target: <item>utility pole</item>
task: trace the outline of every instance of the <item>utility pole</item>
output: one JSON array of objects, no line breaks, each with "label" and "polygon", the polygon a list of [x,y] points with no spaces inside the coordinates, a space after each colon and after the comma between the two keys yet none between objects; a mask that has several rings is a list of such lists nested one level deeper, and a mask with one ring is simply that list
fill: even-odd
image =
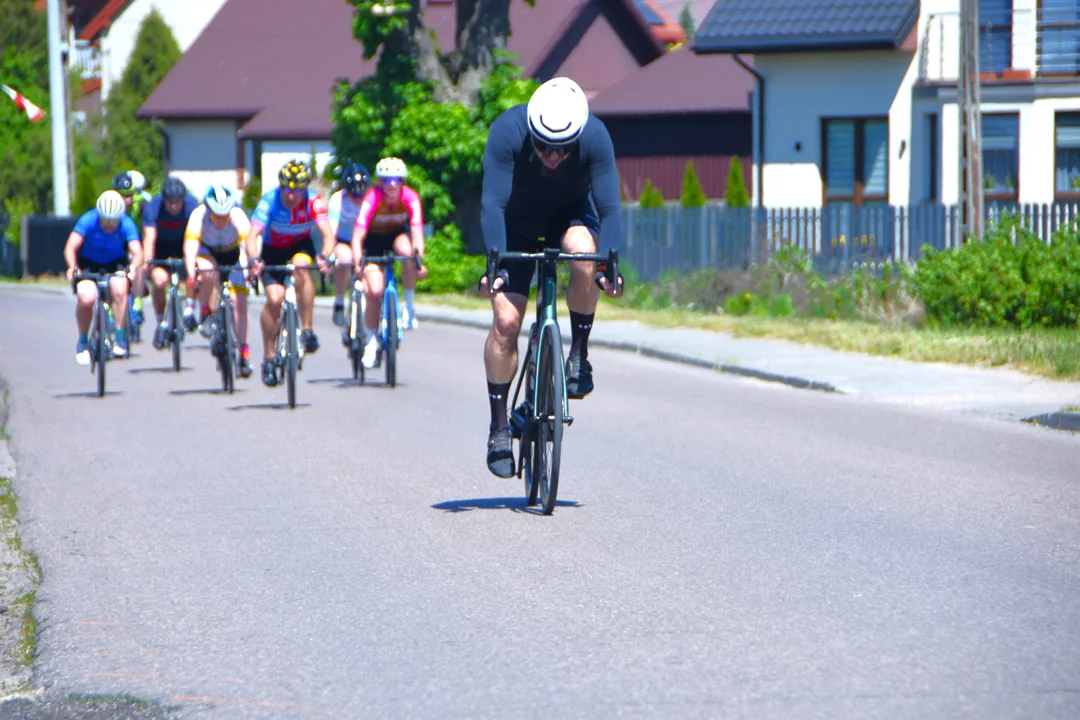
[{"label": "utility pole", "polygon": [[960,219],[958,226],[957,247],[972,237],[979,238],[983,236],[984,206],[983,192],[980,93],[978,0],[961,0],[960,31],[960,72],[958,81],[959,135],[960,142],[959,167],[958,204]]},{"label": "utility pole", "polygon": [[47,0],[47,16],[50,82],[50,120],[51,124],[54,212],[56,216],[70,216],[69,136],[68,128],[69,122],[68,112],[66,66],[64,59],[64,46],[61,25],[61,0]]}]

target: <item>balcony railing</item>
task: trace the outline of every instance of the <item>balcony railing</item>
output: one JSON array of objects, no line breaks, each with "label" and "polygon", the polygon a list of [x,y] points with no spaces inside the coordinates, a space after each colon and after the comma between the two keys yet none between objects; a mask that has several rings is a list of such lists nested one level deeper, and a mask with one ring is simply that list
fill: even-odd
[{"label": "balcony railing", "polygon": [[[1038,10],[1020,10],[983,14],[979,20],[979,60],[981,77],[984,82],[1032,80],[1036,78],[1080,76],[1080,14],[1075,3],[1046,0]],[[919,80],[925,83],[956,83],[959,75],[960,17],[958,12],[929,14],[921,39],[919,55]]]},{"label": "balcony railing", "polygon": [[101,74],[101,54],[99,49],[82,40],[77,40],[69,56],[69,65],[72,70],[78,71],[83,80],[99,78]]}]

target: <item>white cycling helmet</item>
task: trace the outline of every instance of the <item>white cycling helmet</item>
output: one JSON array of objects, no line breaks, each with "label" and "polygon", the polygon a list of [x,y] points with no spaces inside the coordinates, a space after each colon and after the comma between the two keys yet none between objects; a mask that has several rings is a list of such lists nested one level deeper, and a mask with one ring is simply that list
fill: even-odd
[{"label": "white cycling helmet", "polygon": [[206,192],[204,201],[211,213],[218,216],[227,216],[236,205],[236,198],[234,193],[230,189],[220,184],[210,185]]},{"label": "white cycling helmet", "polygon": [[124,199],[120,194],[114,190],[107,190],[100,195],[96,205],[100,220],[119,220],[125,213],[126,209]]},{"label": "white cycling helmet", "polygon": [[140,192],[144,190],[146,185],[145,177],[137,170],[130,170],[128,173],[132,181],[132,187],[135,192]]},{"label": "white cycling helmet", "polygon": [[528,127],[533,137],[546,144],[555,146],[569,144],[577,140],[581,134],[589,117],[588,101],[584,92],[576,82],[566,77],[558,77],[543,83],[532,95],[527,105]]},{"label": "white cycling helmet", "polygon": [[388,178],[386,177],[406,179],[407,175],[407,166],[401,159],[394,157],[387,157],[382,159],[377,163],[376,170],[376,178]]}]

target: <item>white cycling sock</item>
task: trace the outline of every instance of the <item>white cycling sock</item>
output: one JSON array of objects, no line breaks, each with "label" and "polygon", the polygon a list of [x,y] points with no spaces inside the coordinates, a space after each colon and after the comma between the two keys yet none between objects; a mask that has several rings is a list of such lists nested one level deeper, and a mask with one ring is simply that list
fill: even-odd
[{"label": "white cycling sock", "polygon": [[410,317],[415,317],[414,301],[415,295],[415,290],[404,290],[404,295],[407,309],[409,313]]}]

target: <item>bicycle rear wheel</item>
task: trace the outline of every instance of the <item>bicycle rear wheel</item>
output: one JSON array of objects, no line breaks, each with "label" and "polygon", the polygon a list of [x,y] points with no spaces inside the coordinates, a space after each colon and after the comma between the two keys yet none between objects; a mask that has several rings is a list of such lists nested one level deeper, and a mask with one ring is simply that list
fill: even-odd
[{"label": "bicycle rear wheel", "polygon": [[391,387],[396,387],[396,359],[398,326],[397,328],[398,312],[396,297],[390,295],[386,300],[386,340],[384,348],[385,358],[386,383]]},{"label": "bicycle rear wheel", "polygon": [[97,393],[99,397],[104,397],[106,388],[106,366],[108,357],[111,353],[111,346],[107,340],[108,330],[107,305],[103,302],[99,302],[97,314],[96,342],[92,349],[96,356],[97,372]]},{"label": "bicycle rear wheel", "polygon": [[534,453],[534,465],[538,471],[540,496],[544,515],[552,514],[556,504],[561,460],[561,444],[564,428],[563,417],[565,390],[565,377],[562,362],[561,338],[556,327],[549,327],[543,334],[540,350],[540,361],[536,380],[538,384],[537,411],[537,441]]},{"label": "bicycle rear wheel", "polygon": [[296,378],[299,353],[299,347],[297,309],[291,305],[287,309],[285,319],[286,345],[285,369],[288,403],[290,408],[296,408]]}]

